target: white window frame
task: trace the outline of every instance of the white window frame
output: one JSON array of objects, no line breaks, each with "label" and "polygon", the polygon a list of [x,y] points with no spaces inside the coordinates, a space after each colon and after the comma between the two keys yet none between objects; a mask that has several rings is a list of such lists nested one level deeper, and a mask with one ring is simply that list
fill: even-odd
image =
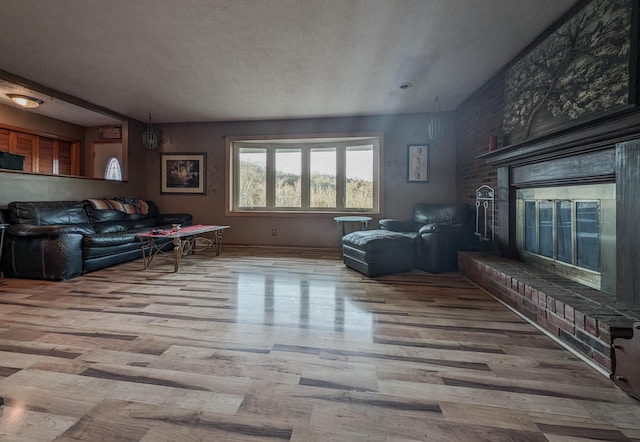
[{"label": "white window frame", "polygon": [[[104,178],[108,180],[122,181],[122,167],[119,160],[115,157],[111,157],[107,162],[105,169]],[[114,164],[117,171],[117,177],[113,178],[110,177],[111,172],[114,167]]]},{"label": "white window frame", "polygon": [[[226,214],[231,216],[235,215],[258,214],[300,215],[307,214],[380,214],[382,209],[382,169],[380,165],[383,157],[383,134],[379,133],[368,134],[292,136],[226,137],[227,159]],[[345,208],[346,187],[345,172],[346,163],[345,156],[346,148],[366,144],[373,144],[373,208]],[[239,198],[238,171],[239,163],[238,159],[239,151],[242,147],[265,148],[267,152],[267,207],[238,207],[236,202]],[[328,208],[310,207],[309,196],[310,162],[310,152],[312,148],[325,148],[336,147],[337,174],[336,178],[337,206]],[[275,179],[275,155],[276,149],[302,149],[302,207],[276,207],[274,191]]]}]

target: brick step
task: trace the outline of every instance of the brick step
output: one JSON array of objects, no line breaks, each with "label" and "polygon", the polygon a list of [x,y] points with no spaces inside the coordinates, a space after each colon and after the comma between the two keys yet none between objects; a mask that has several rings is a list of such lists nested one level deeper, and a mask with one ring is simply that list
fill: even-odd
[{"label": "brick step", "polygon": [[640,309],[627,306],[617,301],[615,296],[585,286],[544,270],[519,261],[504,258],[495,254],[479,252],[458,252],[459,271],[466,277],[530,320],[543,328],[559,340],[594,362],[609,373],[613,373],[615,369],[615,358],[612,348],[613,340],[617,338],[631,338],[633,324],[640,321]]}]

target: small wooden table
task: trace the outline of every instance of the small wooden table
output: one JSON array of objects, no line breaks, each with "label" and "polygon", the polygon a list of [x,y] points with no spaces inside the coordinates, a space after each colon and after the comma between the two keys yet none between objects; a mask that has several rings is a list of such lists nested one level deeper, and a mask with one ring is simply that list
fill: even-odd
[{"label": "small wooden table", "polygon": [[[211,247],[215,250],[216,256],[220,255],[223,231],[231,226],[196,225],[184,227],[179,231],[164,230],[160,233],[153,233],[153,231],[138,234],[142,242],[142,254],[145,269],[149,268],[154,257],[159,253],[164,253],[167,242],[156,243],[156,239],[172,238],[173,247],[174,265],[174,273],[179,271],[181,256],[186,255],[190,252],[195,254],[196,244],[198,240],[203,247]],[[202,237],[201,234],[213,232],[213,238]],[[147,254],[144,248],[148,249]]]}]

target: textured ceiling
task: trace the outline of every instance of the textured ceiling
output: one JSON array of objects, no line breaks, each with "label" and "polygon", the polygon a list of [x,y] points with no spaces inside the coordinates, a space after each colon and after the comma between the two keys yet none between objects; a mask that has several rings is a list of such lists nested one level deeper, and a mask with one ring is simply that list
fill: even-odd
[{"label": "textured ceiling", "polygon": [[[144,122],[151,113],[154,122],[187,122],[295,118],[422,112],[433,110],[436,95],[442,110],[452,110],[571,7],[577,0],[165,0],[11,0],[2,2],[0,34],[0,69]],[[401,82],[413,82],[412,88],[399,89]]]}]

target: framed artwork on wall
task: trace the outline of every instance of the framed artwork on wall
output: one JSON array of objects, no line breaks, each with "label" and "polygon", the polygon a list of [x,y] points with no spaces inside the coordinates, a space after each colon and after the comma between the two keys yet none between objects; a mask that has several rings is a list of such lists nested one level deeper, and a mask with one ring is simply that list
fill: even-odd
[{"label": "framed artwork on wall", "polygon": [[407,146],[407,182],[429,182],[429,145],[425,143],[423,144],[411,144]]},{"label": "framed artwork on wall", "polygon": [[186,154],[162,154],[161,161],[161,194],[205,194],[206,190],[206,153],[190,153]]},{"label": "framed artwork on wall", "polygon": [[106,127],[99,127],[99,139],[122,139],[122,127],[118,126],[108,126]]}]

